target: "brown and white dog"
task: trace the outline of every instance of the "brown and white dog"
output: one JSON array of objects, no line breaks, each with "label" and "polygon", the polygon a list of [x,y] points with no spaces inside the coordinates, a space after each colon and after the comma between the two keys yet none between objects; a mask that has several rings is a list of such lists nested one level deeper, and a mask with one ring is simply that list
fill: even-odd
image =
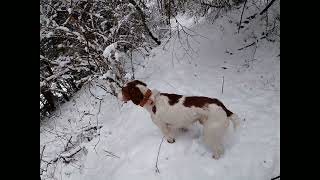
[{"label": "brown and white dog", "polygon": [[217,99],[200,96],[186,96],[175,94],[161,93],[156,90],[152,90],[148,89],[146,84],[138,80],[134,80],[125,85],[118,94],[118,98],[123,101],[126,102],[130,100],[135,104],[145,108],[151,115],[152,121],[158,126],[169,143],[174,143],[175,141],[174,129],[185,128],[197,121],[199,121],[204,127],[203,133],[204,137],[204,143],[208,145],[213,151],[213,158],[218,159],[224,152],[223,138],[231,120],[233,123],[234,130],[240,123],[238,116],[233,113],[229,110]]}]

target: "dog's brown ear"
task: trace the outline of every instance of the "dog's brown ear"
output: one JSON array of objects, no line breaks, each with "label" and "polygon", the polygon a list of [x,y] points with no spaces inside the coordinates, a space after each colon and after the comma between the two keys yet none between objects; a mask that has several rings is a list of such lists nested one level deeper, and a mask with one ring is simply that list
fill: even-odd
[{"label": "dog's brown ear", "polygon": [[129,93],[129,90],[127,86],[125,88],[124,86],[121,90],[122,94],[124,100],[127,101],[131,100]]},{"label": "dog's brown ear", "polygon": [[122,93],[124,97],[127,101],[131,100],[133,103],[137,105],[140,104],[140,103],[144,96],[140,90],[137,86],[138,85],[148,86],[146,84],[138,80],[134,80],[126,84],[126,86],[122,88]]},{"label": "dog's brown ear", "polygon": [[138,87],[134,86],[127,86],[128,88],[128,92],[130,99],[134,104],[139,105],[139,104],[143,98],[144,97],[142,93]]}]

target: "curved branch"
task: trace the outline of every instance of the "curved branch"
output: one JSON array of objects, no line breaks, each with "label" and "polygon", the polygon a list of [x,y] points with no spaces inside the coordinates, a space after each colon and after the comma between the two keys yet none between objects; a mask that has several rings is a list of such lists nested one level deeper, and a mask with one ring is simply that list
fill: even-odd
[{"label": "curved branch", "polygon": [[148,34],[157,44],[158,45],[162,44],[161,43],[161,41],[157,40],[159,39],[154,36],[149,28],[146,23],[146,18],[144,12],[142,10],[137,4],[134,0],[129,0],[129,1],[136,9],[139,13],[141,17],[143,25],[145,29],[145,30]]},{"label": "curved branch", "polygon": [[260,16],[261,15],[268,10],[271,5],[276,1],[274,0],[273,0],[260,12]]}]

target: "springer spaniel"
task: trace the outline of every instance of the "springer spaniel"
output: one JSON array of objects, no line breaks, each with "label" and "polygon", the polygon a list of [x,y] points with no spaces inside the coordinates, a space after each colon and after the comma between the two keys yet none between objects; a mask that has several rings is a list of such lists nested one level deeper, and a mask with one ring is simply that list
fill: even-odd
[{"label": "springer spaniel", "polygon": [[125,85],[118,94],[118,98],[123,101],[126,102],[130,100],[135,104],[145,108],[151,115],[152,120],[159,128],[169,143],[174,143],[175,141],[173,130],[180,128],[186,128],[194,122],[199,121],[204,127],[203,133],[204,137],[204,143],[213,149],[213,158],[218,159],[223,155],[224,151],[223,138],[231,119],[234,129],[239,126],[240,122],[238,116],[233,113],[229,110],[217,99],[199,96],[186,96],[175,94],[161,93],[156,90],[152,90],[148,89],[146,84],[138,80],[134,80]]}]

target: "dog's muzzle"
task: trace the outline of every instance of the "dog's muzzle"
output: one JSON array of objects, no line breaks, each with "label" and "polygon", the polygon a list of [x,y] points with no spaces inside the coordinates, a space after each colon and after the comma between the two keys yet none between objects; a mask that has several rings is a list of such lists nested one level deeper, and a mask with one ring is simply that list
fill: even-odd
[{"label": "dog's muzzle", "polygon": [[120,100],[126,103],[128,100],[122,93],[121,91],[120,91],[117,96],[119,100]]}]

